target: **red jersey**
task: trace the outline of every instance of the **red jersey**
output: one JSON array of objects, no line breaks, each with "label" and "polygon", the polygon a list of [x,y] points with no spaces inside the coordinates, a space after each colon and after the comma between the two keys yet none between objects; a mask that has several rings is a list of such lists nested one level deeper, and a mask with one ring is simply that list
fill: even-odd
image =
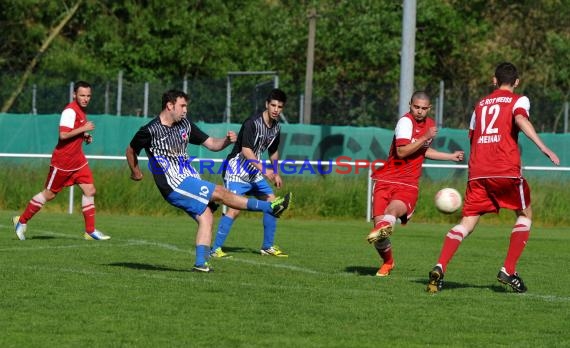
[{"label": "red jersey", "polygon": [[397,123],[390,151],[388,158],[383,167],[377,168],[371,176],[374,180],[398,183],[417,187],[418,185],[422,170],[422,165],[424,161],[426,152],[432,141],[431,139],[424,144],[419,150],[405,158],[398,158],[396,147],[413,143],[427,132],[429,128],[434,127],[435,123],[433,119],[427,118],[421,122],[416,121],[412,114],[406,113]]},{"label": "red jersey", "polygon": [[479,101],[472,115],[470,126],[470,138],[471,148],[468,166],[469,170],[468,179],[507,177],[512,178],[518,178],[522,176],[521,169],[521,158],[518,143],[519,130],[515,123],[515,116],[520,115],[529,118],[530,103],[528,98],[506,90],[497,89],[492,93]]},{"label": "red jersey", "polygon": [[[81,133],[73,137],[65,140],[59,139],[57,144],[53,152],[51,160],[51,166],[63,170],[70,171],[79,169],[87,164],[87,160],[83,152],[82,146],[84,139],[84,134]],[[87,121],[86,113],[82,109],[75,100],[66,106],[61,115],[59,127],[59,132],[68,132],[84,125]]]}]

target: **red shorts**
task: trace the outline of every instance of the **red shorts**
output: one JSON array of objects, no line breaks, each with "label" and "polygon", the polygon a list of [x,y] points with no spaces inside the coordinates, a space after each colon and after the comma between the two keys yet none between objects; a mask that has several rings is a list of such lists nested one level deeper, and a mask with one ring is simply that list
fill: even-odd
[{"label": "red shorts", "polygon": [[498,213],[501,208],[516,210],[521,210],[527,208],[531,204],[530,193],[530,189],[527,182],[524,178],[486,178],[482,179],[477,179],[468,181],[463,209],[463,216],[471,216],[482,215],[486,213]]},{"label": "red shorts", "polygon": [[93,184],[94,180],[93,179],[92,173],[88,165],[86,165],[81,168],[77,170],[73,171],[65,171],[51,166],[45,183],[45,188],[55,193],[59,192],[65,187],[71,186],[75,184]]},{"label": "red shorts", "polygon": [[377,216],[384,215],[385,210],[392,200],[400,200],[407,206],[407,214],[396,218],[400,218],[402,224],[406,224],[413,214],[418,197],[418,188],[413,186],[381,181],[374,181],[372,201],[373,216]]}]

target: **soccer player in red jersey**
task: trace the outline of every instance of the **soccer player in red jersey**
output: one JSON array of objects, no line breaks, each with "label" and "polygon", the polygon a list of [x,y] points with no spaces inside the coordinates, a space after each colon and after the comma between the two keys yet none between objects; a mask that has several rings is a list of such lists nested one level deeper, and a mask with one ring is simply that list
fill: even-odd
[{"label": "soccer player in red jersey", "polygon": [[457,161],[463,161],[464,151],[456,151],[452,153],[440,152],[429,147],[437,133],[433,118],[426,117],[431,107],[430,98],[424,91],[417,91],[412,94],[410,104],[410,111],[401,117],[397,124],[390,151],[387,161],[371,175],[374,181],[373,198],[373,205],[374,227],[367,237],[368,243],[373,243],[383,262],[376,275],[381,277],[388,276],[394,267],[390,237],[397,218],[400,218],[403,225],[412,217],[418,197],[418,188],[424,159]]},{"label": "soccer player in red jersey", "polygon": [[92,97],[90,84],[84,81],[79,81],[74,84],[73,100],[64,109],[61,115],[59,127],[59,137],[58,142],[52,154],[50,168],[45,184],[44,190],[32,197],[22,215],[13,217],[13,222],[16,234],[20,240],[24,240],[28,221],[43,207],[45,203],[52,200],[65,187],[77,184],[83,190],[82,203],[82,209],[85,222],[85,230],[84,239],[89,240],[107,240],[111,238],[95,228],[95,209],[94,198],[96,191],[92,174],[82,148],[83,141],[88,144],[92,142],[93,138],[88,132],[95,129],[94,123],[87,120],[86,109]]},{"label": "soccer player in red jersey", "polygon": [[516,68],[513,64],[507,62],[499,64],[496,68],[492,83],[499,88],[479,101],[472,115],[469,132],[471,147],[468,169],[468,180],[461,222],[450,230],[445,237],[442,249],[436,265],[429,274],[428,292],[434,293],[442,289],[444,273],[448,264],[463,240],[473,231],[481,216],[487,213],[498,213],[501,208],[513,210],[517,218],[510,235],[510,243],[504,263],[497,276],[498,281],[509,286],[516,292],[525,292],[527,288],[516,271],[516,265],[529,238],[532,217],[530,189],[521,172],[521,159],[518,143],[518,135],[521,130],[555,165],[559,165],[560,161],[556,154],[543,143],[529,120],[530,103],[528,97],[515,94],[514,89],[519,85],[519,76]]}]

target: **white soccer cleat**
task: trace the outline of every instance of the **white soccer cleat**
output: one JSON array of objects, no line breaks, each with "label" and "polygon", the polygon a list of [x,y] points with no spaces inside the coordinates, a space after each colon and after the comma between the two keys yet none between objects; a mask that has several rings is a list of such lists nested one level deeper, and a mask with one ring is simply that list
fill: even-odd
[{"label": "white soccer cleat", "polygon": [[95,231],[91,233],[85,233],[84,236],[85,240],[107,240],[111,239],[111,237],[107,235],[96,229],[95,230]]},{"label": "white soccer cleat", "polygon": [[25,240],[25,233],[27,228],[27,224],[23,224],[19,222],[19,220],[20,216],[14,216],[12,219],[12,220],[14,227],[15,232],[19,240]]}]

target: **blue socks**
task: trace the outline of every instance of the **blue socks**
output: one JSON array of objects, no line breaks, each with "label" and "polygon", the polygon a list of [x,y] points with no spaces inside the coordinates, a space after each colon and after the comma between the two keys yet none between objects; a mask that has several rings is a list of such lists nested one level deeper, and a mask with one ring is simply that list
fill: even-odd
[{"label": "blue socks", "polygon": [[274,241],[276,229],[276,218],[272,215],[266,212],[263,215],[264,236],[263,239],[262,249],[267,249],[274,245]]},{"label": "blue socks", "polygon": [[207,245],[196,245],[196,261],[195,265],[198,266],[204,266],[206,263],[209,256],[210,251],[210,247]]},{"label": "blue socks", "polygon": [[[212,250],[215,250],[223,246],[227,237],[228,236],[234,221],[233,219],[225,215],[223,215],[220,220],[214,243],[213,242]],[[248,203],[249,205],[249,200]]]},{"label": "blue socks", "polygon": [[268,213],[272,212],[273,210],[271,207],[271,202],[258,200],[254,198],[248,198],[247,205],[247,210],[252,211],[262,211]]}]

